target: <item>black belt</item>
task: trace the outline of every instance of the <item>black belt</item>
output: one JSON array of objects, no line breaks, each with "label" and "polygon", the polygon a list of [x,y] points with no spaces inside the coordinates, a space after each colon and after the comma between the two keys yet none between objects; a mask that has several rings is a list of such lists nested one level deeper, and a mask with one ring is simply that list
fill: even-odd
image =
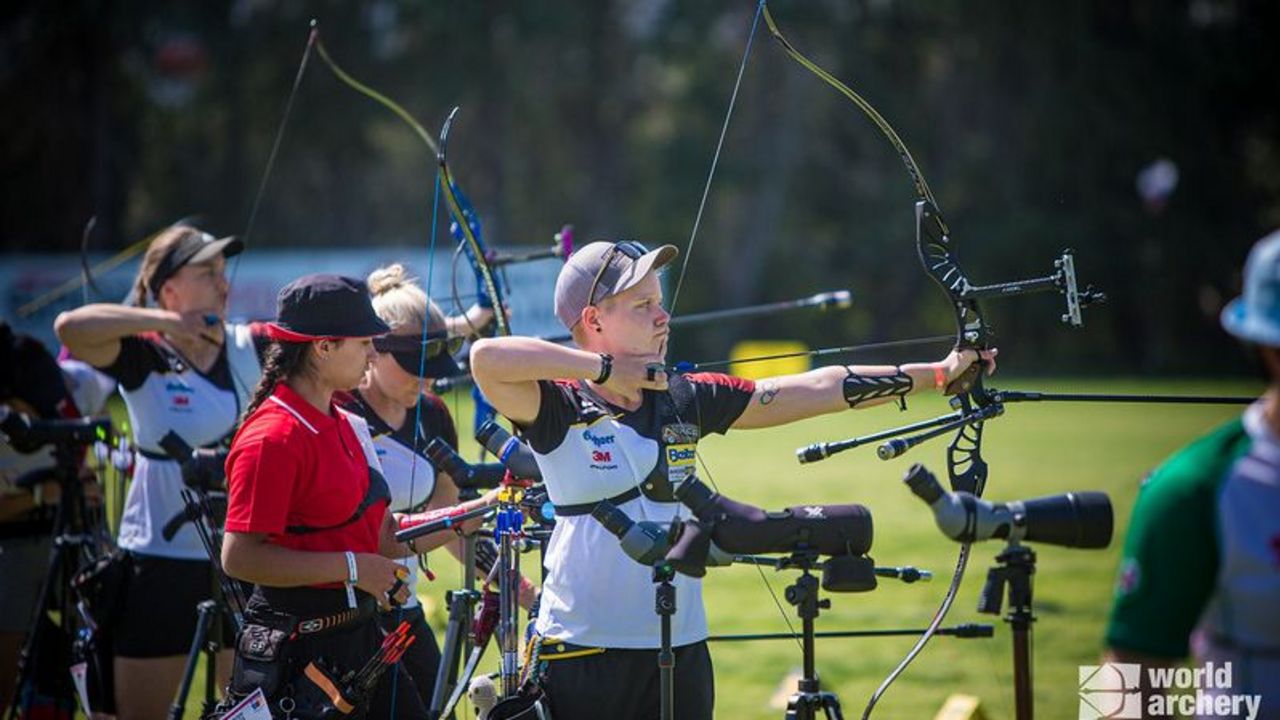
[{"label": "black belt", "polygon": [[[374,618],[378,611],[378,606],[372,595],[360,591],[357,607],[338,610],[325,614],[302,613],[302,617],[283,608],[276,608],[269,605],[249,608],[245,613],[246,622],[267,626],[283,632],[291,638],[301,636],[309,636],[341,628]],[[310,588],[299,588],[298,590],[305,593]],[[326,589],[318,592],[328,594]]]},{"label": "black belt", "polygon": [[[601,501],[567,505],[555,504],[555,514],[560,517],[585,515],[590,514]],[[617,495],[604,500],[617,506],[641,496],[641,492],[637,486]]]},{"label": "black belt", "polygon": [[151,460],[159,461],[180,462],[165,452],[158,452],[149,450],[144,448],[138,447],[136,449],[137,453]]}]

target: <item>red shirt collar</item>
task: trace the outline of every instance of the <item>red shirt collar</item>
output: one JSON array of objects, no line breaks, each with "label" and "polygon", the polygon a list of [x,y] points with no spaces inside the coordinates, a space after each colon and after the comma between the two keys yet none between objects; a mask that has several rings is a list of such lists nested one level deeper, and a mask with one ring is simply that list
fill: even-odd
[{"label": "red shirt collar", "polygon": [[328,415],[321,411],[291,388],[284,382],[279,382],[271,395],[284,405],[286,410],[291,410],[296,417],[309,425],[317,432],[336,426],[338,416],[336,407],[331,397]]}]

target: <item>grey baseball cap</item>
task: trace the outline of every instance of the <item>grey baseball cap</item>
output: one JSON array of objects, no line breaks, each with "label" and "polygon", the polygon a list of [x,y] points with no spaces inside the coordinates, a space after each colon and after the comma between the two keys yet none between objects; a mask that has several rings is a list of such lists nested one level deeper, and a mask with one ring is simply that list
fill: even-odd
[{"label": "grey baseball cap", "polygon": [[678,256],[679,250],[673,245],[663,245],[651,251],[637,241],[594,241],[576,250],[561,269],[556,283],[554,305],[556,315],[566,328],[572,329],[579,321],[585,308],[637,285],[649,273],[665,266]]}]

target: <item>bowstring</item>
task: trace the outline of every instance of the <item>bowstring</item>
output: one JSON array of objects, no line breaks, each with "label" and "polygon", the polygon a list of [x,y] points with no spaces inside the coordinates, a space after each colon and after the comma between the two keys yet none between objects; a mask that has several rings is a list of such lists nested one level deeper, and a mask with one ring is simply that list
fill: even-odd
[{"label": "bowstring", "polygon": [[[704,186],[670,306],[669,314],[674,317],[680,293],[686,274],[721,155],[760,21],[765,9],[765,0],[759,0],[756,9],[722,124],[710,167]],[[756,570],[797,645],[803,651],[799,634],[760,565],[754,565]],[[716,492],[721,491],[696,443],[694,447],[695,460]],[[679,423],[685,424],[676,405],[672,402],[673,413]],[[697,403],[695,393],[694,408],[698,414],[699,428],[702,427],[701,410]],[[677,504],[675,521],[680,520],[682,505]]]},{"label": "bowstring", "polygon": [[[250,213],[245,229],[240,238],[246,250],[257,222],[259,211],[275,166],[304,76],[308,67],[313,47],[318,43],[319,37],[318,24],[313,19],[306,44],[286,102],[283,114],[275,135],[262,177],[259,182],[251,207]],[[234,263],[228,283],[229,288],[233,284],[243,251],[234,258]]]},{"label": "bowstring", "polygon": [[678,301],[681,288],[684,280],[711,188],[736,103],[759,23],[765,9],[765,0],[759,0],[749,32],[747,41],[737,74],[710,167],[703,189],[675,290],[672,298],[671,307],[673,315]]},{"label": "bowstring", "polygon": [[[434,154],[438,154],[438,144],[418,121],[402,106],[387,96],[353,77],[334,61],[319,38],[318,28],[313,31],[314,44],[318,54],[338,80],[387,109],[404,121]],[[424,294],[428,297],[427,306],[423,308],[423,317],[420,332],[419,379],[424,374],[427,355],[430,309],[430,293],[434,277],[441,188],[441,172],[437,167],[433,189],[428,252],[428,263]],[[411,507],[415,496],[417,470],[422,454],[422,444],[425,440],[421,419],[424,392],[420,389],[417,395],[414,408],[413,445],[413,459],[410,476],[409,501]],[[394,719],[399,672],[392,672],[392,696],[388,715]],[[397,623],[403,620],[404,606],[397,608]],[[467,569],[463,567],[464,579]]]}]

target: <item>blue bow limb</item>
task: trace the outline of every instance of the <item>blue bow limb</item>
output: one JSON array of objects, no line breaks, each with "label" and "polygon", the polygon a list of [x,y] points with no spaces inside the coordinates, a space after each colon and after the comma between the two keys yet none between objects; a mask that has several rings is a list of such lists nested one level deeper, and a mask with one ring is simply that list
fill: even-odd
[{"label": "blue bow limb", "polygon": [[[494,309],[494,299],[490,297],[479,264],[472,248],[466,241],[462,227],[459,223],[459,218],[454,217],[450,225],[450,234],[463,249],[475,275],[477,288],[477,303],[481,308]],[[467,196],[461,190],[455,182],[451,182],[451,187],[462,213],[462,217],[483,252],[487,252],[483,243],[482,226],[479,216]],[[495,274],[494,281],[499,293],[503,292],[499,276]]]}]

